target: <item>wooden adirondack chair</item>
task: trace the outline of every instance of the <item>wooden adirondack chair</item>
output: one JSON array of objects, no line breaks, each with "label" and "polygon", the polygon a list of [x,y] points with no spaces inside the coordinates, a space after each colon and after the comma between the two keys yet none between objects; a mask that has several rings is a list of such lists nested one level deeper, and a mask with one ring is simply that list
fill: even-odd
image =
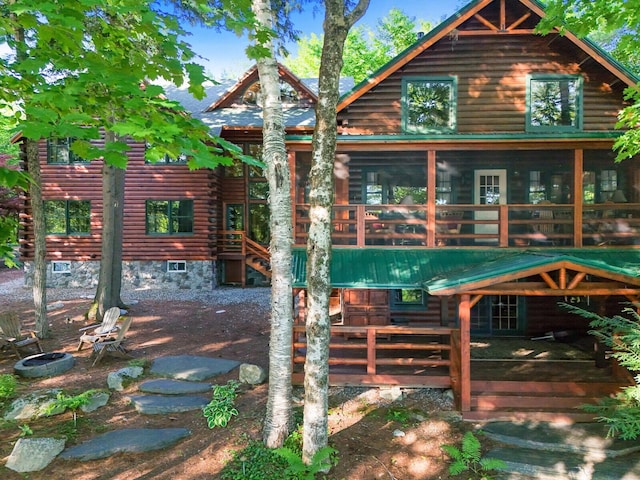
[{"label": "wooden adirondack chair", "polygon": [[21,360],[22,356],[20,350],[34,345],[36,349],[36,353],[44,353],[34,330],[23,330],[22,323],[15,312],[7,312],[5,313],[0,313],[0,339],[4,342],[7,347],[8,345]]},{"label": "wooden adirondack chair", "polygon": [[127,316],[122,323],[115,338],[102,340],[93,343],[93,351],[92,355],[96,357],[91,365],[94,366],[100,362],[106,354],[122,358],[130,358],[130,356],[122,344],[123,341],[132,321],[131,317]]},{"label": "wooden adirondack chair", "polygon": [[[120,316],[121,312],[120,307],[112,307],[106,311],[101,324],[97,325],[92,325],[79,329],[80,332],[86,332],[81,334],[77,350],[80,351],[85,343],[92,344],[96,342],[116,338],[119,328],[115,325]],[[92,331],[88,332],[85,331],[92,329]]]}]

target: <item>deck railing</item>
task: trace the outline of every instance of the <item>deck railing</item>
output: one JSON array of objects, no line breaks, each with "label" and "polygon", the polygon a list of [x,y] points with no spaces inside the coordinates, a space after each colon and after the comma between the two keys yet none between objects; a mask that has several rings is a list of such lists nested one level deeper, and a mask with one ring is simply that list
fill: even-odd
[{"label": "deck railing", "polygon": [[[452,379],[460,379],[460,361],[452,350],[452,340],[458,330],[446,327],[434,327],[376,326],[349,326],[335,325],[331,327],[330,352],[330,384],[335,385],[393,385],[447,388],[452,386]],[[303,368],[307,345],[304,326],[297,324],[294,328],[293,351],[293,383],[302,383],[304,377]]]},{"label": "deck railing", "polygon": [[[333,245],[358,246],[497,246],[501,247],[552,246],[578,247],[612,245],[640,245],[640,204],[585,204],[579,211],[574,204],[437,205],[335,205],[333,209]],[[306,244],[309,222],[309,204],[297,204],[295,218],[295,245]]]}]

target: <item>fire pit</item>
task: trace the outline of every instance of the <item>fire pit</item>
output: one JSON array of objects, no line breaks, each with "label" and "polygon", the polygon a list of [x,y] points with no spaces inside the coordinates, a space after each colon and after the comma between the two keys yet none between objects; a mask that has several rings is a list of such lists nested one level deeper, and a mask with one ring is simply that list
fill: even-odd
[{"label": "fire pit", "polygon": [[65,372],[73,367],[75,360],[72,354],[60,352],[50,352],[29,356],[17,362],[14,367],[14,374],[21,376],[31,378],[47,376],[54,376]]}]

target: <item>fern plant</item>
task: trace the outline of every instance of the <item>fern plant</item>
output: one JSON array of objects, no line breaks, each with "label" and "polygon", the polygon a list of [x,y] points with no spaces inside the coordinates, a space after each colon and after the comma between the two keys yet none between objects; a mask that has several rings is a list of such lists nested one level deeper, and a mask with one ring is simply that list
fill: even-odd
[{"label": "fern plant", "polygon": [[330,467],[336,465],[338,460],[337,451],[329,446],[325,446],[316,452],[309,465],[305,464],[298,452],[286,447],[276,449],[274,452],[284,458],[288,465],[284,473],[295,479],[302,480],[314,480],[318,473],[326,472]]},{"label": "fern plant", "polygon": [[72,410],[74,427],[77,423],[77,410],[91,402],[92,398],[99,390],[95,389],[91,389],[77,395],[67,395],[61,392],[57,394],[56,400],[47,407],[46,412],[49,415],[58,410],[61,409],[65,411],[68,409]]},{"label": "fern plant", "polygon": [[451,457],[453,461],[449,468],[450,475],[457,475],[467,471],[473,472],[474,476],[483,480],[493,480],[489,473],[490,471],[503,469],[507,466],[502,460],[498,459],[481,457],[481,444],[477,437],[471,432],[467,432],[463,437],[461,447],[459,448],[453,445],[442,445],[441,448]]},{"label": "fern plant", "polygon": [[640,437],[640,314],[633,308],[627,307],[622,310],[622,315],[607,317],[567,304],[560,304],[567,310],[588,319],[593,330],[589,332],[612,350],[612,357],[616,359],[619,364],[634,374],[635,383],[622,389],[615,397],[601,399],[597,405],[582,405],[585,411],[595,414],[598,421],[605,423],[609,426],[608,436],[618,436],[624,440],[633,440]]},{"label": "fern plant", "polygon": [[212,400],[207,405],[203,407],[203,414],[207,420],[207,423],[210,429],[217,427],[226,427],[233,416],[237,416],[239,412],[234,405],[235,400],[240,383],[233,380],[229,380],[226,385],[214,385],[213,388]]}]

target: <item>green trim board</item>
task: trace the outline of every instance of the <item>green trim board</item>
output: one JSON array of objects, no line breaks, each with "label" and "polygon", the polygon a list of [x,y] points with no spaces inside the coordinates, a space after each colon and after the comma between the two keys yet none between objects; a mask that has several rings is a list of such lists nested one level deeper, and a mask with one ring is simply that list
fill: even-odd
[{"label": "green trim board", "polygon": [[[441,141],[452,142],[472,142],[483,141],[496,143],[514,141],[530,141],[543,142],[559,140],[614,140],[622,135],[623,131],[614,131],[548,132],[513,134],[459,134],[455,133],[421,134],[383,135],[337,135],[337,144],[348,143],[356,143],[375,142],[396,143]],[[312,135],[286,135],[286,141],[298,141],[311,142]]]},{"label": "green trim board", "polygon": [[[424,288],[430,295],[457,287],[469,286],[508,274],[565,262],[601,272],[604,277],[614,276],[623,277],[634,285],[640,285],[640,249],[518,249],[513,248],[497,249],[451,249],[361,248],[336,248],[332,250],[331,283],[332,288],[408,289]],[[306,288],[306,250],[302,248],[293,248],[293,288]]]}]

